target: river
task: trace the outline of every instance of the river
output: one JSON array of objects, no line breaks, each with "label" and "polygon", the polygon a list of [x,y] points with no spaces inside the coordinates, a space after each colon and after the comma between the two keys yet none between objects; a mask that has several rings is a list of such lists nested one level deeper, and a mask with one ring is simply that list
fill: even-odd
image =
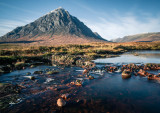
[{"label": "river", "polygon": [[137,51],[127,52],[123,54],[118,57],[110,58],[102,58],[94,60],[95,62],[100,63],[160,63],[160,51],[158,50],[153,50],[151,51],[147,50],[143,51],[145,50],[141,50]]},{"label": "river", "polygon": [[[49,75],[36,75],[36,82],[24,78],[26,72],[31,72],[33,75],[33,72],[39,70],[43,70],[47,68],[56,69],[61,69],[59,66],[59,68],[51,66],[39,66],[39,67],[24,69],[26,70],[17,71],[2,75],[0,78],[1,82],[14,82],[26,86],[27,88],[22,90],[22,94],[20,96],[22,100],[21,102],[11,105],[5,112],[15,113],[19,113],[44,112],[48,113],[49,112],[69,112],[67,113],[76,112],[74,113],[80,112],[84,113],[91,112],[97,113],[101,112],[114,113],[159,113],[160,97],[160,83],[157,81],[150,81],[145,77],[137,76],[133,76],[128,79],[122,79],[121,73],[110,73],[104,72],[102,77],[92,80],[85,79],[85,83],[82,87],[72,86],[67,86],[71,81],[76,79],[79,74],[82,74],[83,69],[78,67],[67,67],[63,69],[60,73],[53,76]],[[111,63],[115,64],[124,63],[160,63],[160,51],[134,51],[132,52],[128,52],[123,54],[118,57],[110,58],[102,58],[94,60],[97,63]],[[67,100],[67,105],[61,109],[56,106],[56,101],[59,97],[59,95],[65,93],[69,93],[71,97]],[[47,78],[55,79],[47,84],[46,82]],[[59,86],[59,90],[53,90],[51,89],[57,85]],[[150,71],[151,73],[158,74],[159,70],[154,71]],[[67,79],[67,82],[62,80]],[[136,56],[134,55],[136,52]],[[25,83],[23,82],[28,81]]]}]

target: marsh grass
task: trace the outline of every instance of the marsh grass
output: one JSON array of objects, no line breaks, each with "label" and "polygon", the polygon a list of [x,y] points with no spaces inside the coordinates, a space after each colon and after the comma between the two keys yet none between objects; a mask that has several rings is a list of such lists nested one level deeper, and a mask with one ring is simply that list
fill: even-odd
[{"label": "marsh grass", "polygon": [[98,43],[77,44],[73,44],[60,46],[29,46],[22,44],[0,44],[0,65],[6,64],[10,64],[15,63],[19,61],[21,62],[23,60],[26,64],[26,62],[43,60],[46,59],[52,55],[52,54],[57,55],[69,55],[73,56],[78,55],[86,56],[94,58],[103,57],[107,57],[107,56],[112,54],[113,55],[125,52],[125,51],[134,50],[160,50],[160,42],[138,42],[120,43],[110,43],[112,42],[106,43],[100,43],[96,42]]}]

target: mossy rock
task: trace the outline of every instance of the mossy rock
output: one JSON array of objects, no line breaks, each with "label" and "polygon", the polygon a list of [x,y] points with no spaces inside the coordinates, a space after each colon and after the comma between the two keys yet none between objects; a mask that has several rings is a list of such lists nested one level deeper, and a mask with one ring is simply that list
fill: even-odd
[{"label": "mossy rock", "polygon": [[45,74],[56,74],[60,72],[56,70],[51,70],[53,71],[49,71]]},{"label": "mossy rock", "polygon": [[20,97],[16,94],[11,94],[13,95],[9,95],[5,97],[0,99],[0,111],[1,109],[3,113],[3,110],[7,109],[10,105],[12,103],[16,103],[20,102],[18,101]]},{"label": "mossy rock", "polygon": [[10,65],[5,65],[7,66],[1,66],[0,69],[0,74],[4,73],[8,73],[12,71],[10,70],[12,70]]},{"label": "mossy rock", "polygon": [[42,74],[44,72],[42,71],[36,71],[32,74]]},{"label": "mossy rock", "polygon": [[0,74],[4,73],[4,70],[0,69]]},{"label": "mossy rock", "polygon": [[10,84],[8,83],[0,83],[0,88],[4,87],[5,86]]},{"label": "mossy rock", "polygon": [[29,72],[27,72],[26,75],[31,75],[31,73]]},{"label": "mossy rock", "polygon": [[19,69],[24,69],[22,68],[30,65],[27,63],[21,62],[17,62],[15,65],[16,68]]},{"label": "mossy rock", "polygon": [[37,67],[34,65],[29,66],[32,68]]},{"label": "mossy rock", "polygon": [[15,62],[15,67],[21,66],[25,64],[24,62],[17,62],[16,64]]},{"label": "mossy rock", "polygon": [[45,71],[50,71],[50,69],[48,68],[46,68]]},{"label": "mossy rock", "polygon": [[0,83],[0,97],[1,97],[11,94],[18,94],[20,91],[20,87],[18,85],[14,85],[9,83]]}]

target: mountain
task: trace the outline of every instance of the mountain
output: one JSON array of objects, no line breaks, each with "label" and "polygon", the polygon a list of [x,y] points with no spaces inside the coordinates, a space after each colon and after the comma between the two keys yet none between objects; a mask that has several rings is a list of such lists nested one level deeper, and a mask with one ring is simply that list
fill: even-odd
[{"label": "mountain", "polygon": [[93,33],[100,39],[104,39],[96,32]]},{"label": "mountain", "polygon": [[21,42],[19,41],[26,42],[31,42],[35,44],[36,44],[37,41],[40,44],[59,44],[78,43],[84,43],[102,41],[107,41],[101,37],[101,36],[94,33],[82,22],[75,17],[69,14],[69,12],[62,8],[58,8],[39,18],[33,22],[30,23],[24,26],[18,27],[1,37],[0,36],[0,41],[3,42]]},{"label": "mountain", "polygon": [[156,32],[154,33],[146,33],[133,35],[122,37],[124,38],[119,38],[111,40],[111,41],[116,42],[149,42],[156,41],[160,41],[160,32]]}]

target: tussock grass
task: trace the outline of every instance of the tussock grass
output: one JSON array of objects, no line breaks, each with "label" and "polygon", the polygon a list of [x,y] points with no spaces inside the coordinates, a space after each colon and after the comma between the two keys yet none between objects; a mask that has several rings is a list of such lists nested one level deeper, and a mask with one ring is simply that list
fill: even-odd
[{"label": "tussock grass", "polygon": [[21,44],[0,44],[0,53],[1,58],[2,60],[2,56],[4,61],[7,61],[7,59],[11,59],[14,60],[21,57],[30,57],[49,56],[53,54],[62,55],[67,55],[65,54],[72,55],[85,55],[92,56],[110,54],[114,54],[126,51],[127,50],[160,50],[160,42],[138,42],[120,43],[106,43],[99,42],[95,43],[79,44],[73,44],[61,46],[28,46]]}]

